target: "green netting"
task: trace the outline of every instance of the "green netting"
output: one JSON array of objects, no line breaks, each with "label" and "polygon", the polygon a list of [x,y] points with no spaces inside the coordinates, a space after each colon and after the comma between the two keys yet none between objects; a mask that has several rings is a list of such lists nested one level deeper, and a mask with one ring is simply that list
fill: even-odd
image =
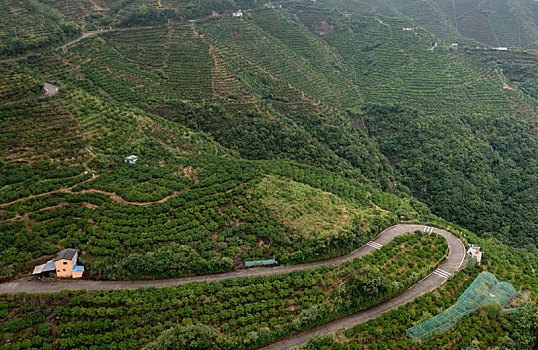
[{"label": "green netting", "polygon": [[492,274],[488,272],[482,272],[472,283],[458,299],[456,304],[455,304],[444,312],[429,320],[423,322],[411,328],[407,329],[407,333],[415,342],[424,341],[436,335],[442,334],[450,329],[466,315],[471,313],[479,307],[486,304],[497,303],[503,307],[516,292],[515,288],[510,284],[506,282],[499,282],[497,278]]}]

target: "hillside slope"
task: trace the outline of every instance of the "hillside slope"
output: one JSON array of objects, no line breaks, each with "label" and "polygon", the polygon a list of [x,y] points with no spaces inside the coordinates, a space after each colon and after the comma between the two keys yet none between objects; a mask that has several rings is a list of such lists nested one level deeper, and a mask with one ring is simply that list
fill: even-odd
[{"label": "hillside slope", "polygon": [[0,21],[0,57],[18,55],[26,52],[30,50],[39,50],[50,47],[65,41],[69,38],[75,37],[81,33],[81,28],[72,21],[68,20],[60,13],[54,9],[35,0],[24,0],[15,2],[7,0],[2,0],[0,3],[0,11],[2,14]]},{"label": "hillside slope", "polygon": [[[461,18],[450,13],[452,1],[313,1],[97,0],[26,0],[20,4],[5,1],[6,14],[1,23],[6,46],[0,70],[0,280],[16,290],[19,278],[32,279],[27,285],[55,285],[55,281],[30,277],[33,267],[51,259],[63,248],[79,248],[87,285],[93,290],[33,295],[0,294],[0,346],[4,348],[154,348],[194,338],[203,348],[253,349],[394,298],[438,268],[447,253],[446,242],[430,232],[435,227],[450,232],[461,254],[461,244],[478,243],[485,252],[481,268],[472,262],[456,276],[434,274],[435,284],[449,280],[442,288],[332,339],[313,339],[315,348],[446,348],[499,345],[522,349],[533,346],[531,312],[518,318],[486,309],[462,321],[453,332],[414,346],[404,329],[448,308],[479,271],[487,270],[517,287],[516,306],[537,298],[538,178],[536,55],[531,52],[485,50],[472,39],[460,39],[460,24],[480,23],[477,40],[517,40],[497,28],[492,18],[497,2],[484,2]],[[341,264],[302,265],[291,273],[205,281],[207,274],[230,272],[223,277],[238,277],[248,261],[277,259],[276,271],[285,272],[290,265],[341,257],[363,244],[373,254]],[[416,222],[412,232],[392,241],[370,241],[382,230],[401,220]],[[48,50],[78,33],[111,26],[61,50]],[[8,50],[10,25],[21,23],[20,51]],[[198,282],[163,288],[162,279],[196,276]],[[60,87],[53,97],[43,97],[44,82]],[[133,285],[158,287],[133,290],[95,290]],[[125,161],[129,154],[139,157],[134,165]],[[524,26],[522,17],[506,26]],[[449,45],[456,40],[464,44],[457,49]],[[242,18],[229,15],[242,8]],[[477,12],[489,21],[475,21]],[[461,255],[452,270],[461,267]],[[243,275],[255,276],[256,268]]]},{"label": "hillside slope", "polygon": [[200,20],[192,24],[172,23],[104,32],[61,52],[30,58],[24,63],[44,78],[69,80],[83,91],[160,116],[191,132],[209,134],[216,142],[248,160],[285,159],[316,166],[367,182],[388,191],[407,193],[423,200],[438,214],[480,232],[491,232],[497,237],[515,245],[536,244],[537,215],[536,209],[536,102],[508,87],[502,73],[462,51],[448,49],[449,45],[406,19],[389,18],[359,11],[351,7],[344,13],[317,3],[289,2],[282,7],[251,10],[243,19],[222,15]]},{"label": "hillside slope", "polygon": [[529,0],[490,0],[486,1],[472,0],[436,0],[424,1],[420,0],[346,1],[327,0],[323,2],[337,6],[344,10],[365,10],[389,16],[406,17],[414,20],[416,24],[427,29],[441,38],[458,42],[462,37],[473,39],[481,43],[496,47],[535,47],[538,36],[538,9],[535,1]]},{"label": "hillside slope", "polygon": [[[83,252],[81,257],[89,277],[110,279],[161,278],[219,272],[244,267],[244,261],[275,257],[283,264],[317,260],[342,254],[364,243],[384,227],[395,221],[397,215],[417,216],[409,199],[402,199],[322,169],[285,161],[246,161],[217,143],[207,134],[193,131],[156,115],[112,101],[89,81],[71,78],[55,98],[1,107],[1,157],[0,225],[2,233],[1,277],[6,280],[29,272],[33,265],[45,261],[61,248],[76,247]],[[45,61],[29,60],[35,69],[46,61],[49,67],[58,62],[57,70],[48,70],[49,74],[68,77],[73,71],[64,69],[51,53]],[[134,153],[140,158],[136,164],[124,163],[123,157]],[[307,230],[304,222],[312,220],[325,226]],[[311,208],[301,208],[300,201],[309,199]],[[300,198],[288,197],[287,191],[295,192]],[[327,217],[327,213],[339,214],[340,218]],[[150,260],[154,269],[146,268]]]}]

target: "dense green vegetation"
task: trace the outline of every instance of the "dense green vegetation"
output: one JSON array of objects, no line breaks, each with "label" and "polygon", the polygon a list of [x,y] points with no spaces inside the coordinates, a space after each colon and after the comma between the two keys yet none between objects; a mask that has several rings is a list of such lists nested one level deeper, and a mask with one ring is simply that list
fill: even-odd
[{"label": "dense green vegetation", "polygon": [[[12,56],[31,50],[41,49],[55,45],[67,38],[80,34],[81,30],[88,31],[97,30],[107,27],[130,26],[141,26],[163,24],[169,21],[183,21],[202,18],[215,14],[228,14],[239,9],[257,9],[274,6],[270,1],[238,0],[217,1],[199,0],[88,0],[80,1],[58,0],[24,0],[14,4],[4,1],[0,6],[4,15],[0,24],[0,38],[4,38],[0,51],[0,56]],[[372,0],[360,1],[324,0],[319,4],[348,13],[357,11],[374,12],[382,16],[406,18],[425,28],[444,39],[476,46],[480,42],[491,46],[535,47],[538,36],[538,24],[536,20],[538,9],[533,0],[520,0],[460,1],[442,0],[427,2],[416,0],[411,1],[393,0],[376,1]],[[312,23],[316,27],[315,32],[322,33],[332,26],[325,20],[325,26],[321,23]],[[304,2],[298,2],[292,5],[302,9]],[[304,17],[315,18],[310,13]],[[277,5],[287,5],[286,1]]]},{"label": "dense green vegetation", "polygon": [[0,57],[18,55],[24,53],[29,50],[40,50],[51,46],[60,44],[68,39],[81,34],[81,28],[75,23],[67,19],[58,12],[36,0],[23,0],[15,2],[7,0],[0,1],[0,11],[3,15],[0,24]]},{"label": "dense green vegetation", "polygon": [[[2,278],[11,278],[30,269],[32,262],[45,261],[61,247],[75,247],[82,250],[87,276],[112,279],[161,278],[220,272],[243,267],[243,261],[261,258],[275,258],[283,264],[316,260],[345,253],[367,242],[371,237],[396,220],[396,215],[417,216],[409,202],[316,168],[278,161],[255,162],[209,156],[212,152],[226,155],[226,151],[206,137],[139,110],[126,110],[75,89],[64,98],[65,115],[50,115],[59,105],[40,102],[5,107],[2,111],[5,125],[1,149],[3,153],[1,205],[2,223]],[[311,234],[303,226],[295,226],[281,217],[278,209],[265,202],[257,187],[264,176],[292,179],[301,189],[296,200],[309,200],[308,193],[326,191],[333,193],[332,201],[311,209],[311,215],[326,217],[326,210],[337,212],[345,201],[352,210],[343,222],[329,222]],[[124,164],[122,157],[132,153],[139,154],[138,164]],[[19,124],[17,128],[8,126],[15,121]],[[205,155],[188,155],[200,152]]]},{"label": "dense green vegetation", "polygon": [[[7,217],[27,217],[31,222],[31,234],[39,236],[41,240],[66,247],[77,247],[88,253],[83,259],[89,274],[109,278],[162,278],[223,271],[242,266],[242,261],[260,258],[276,258],[282,263],[298,263],[344,253],[363,244],[382,229],[395,221],[396,216],[373,208],[373,203],[368,200],[366,189],[358,189],[323,173],[307,173],[312,169],[275,163],[240,163],[204,157],[193,157],[174,171],[159,168],[152,170],[140,165],[124,165],[117,167],[114,173],[101,175],[67,190],[61,190],[35,199],[25,199],[2,208]],[[276,217],[270,205],[266,205],[255,188],[260,181],[256,174],[258,170],[302,181],[308,192],[315,191],[309,184],[320,186],[323,190],[330,190],[347,199],[364,213],[350,214],[347,224],[333,223],[317,229],[318,234],[313,235]],[[8,236],[4,246],[13,248],[5,252],[5,264],[26,261],[25,244],[11,247],[16,237]],[[395,206],[409,214],[409,206],[395,197],[386,199],[377,194],[373,200],[381,206]],[[323,210],[338,210],[339,201],[311,209],[312,215],[324,215]],[[188,175],[208,178],[196,181],[184,176],[172,175],[192,168],[201,170]],[[22,228],[20,220],[3,223],[4,230],[16,231]],[[155,244],[174,242],[181,245],[176,248],[170,247],[155,250]],[[4,265],[4,274],[10,275],[14,272]],[[308,199],[307,195],[299,193],[298,200]],[[320,185],[328,178],[335,183]],[[148,262],[152,262],[153,269],[148,269]],[[21,234],[29,235],[26,227]],[[41,256],[38,250],[32,258]],[[328,234],[337,228],[337,234]],[[171,261],[177,270],[170,268]],[[51,254],[48,249],[41,254]]]},{"label": "dense green vegetation", "polygon": [[30,50],[40,50],[56,46],[67,38],[80,35],[82,31],[92,31],[110,27],[125,26],[131,27],[160,24],[165,24],[168,20],[177,21],[205,17],[215,13],[229,13],[240,8],[247,8],[263,6],[267,1],[241,0],[229,0],[225,1],[215,0],[181,0],[177,1],[165,0],[85,0],[81,1],[59,0],[22,0],[15,3],[7,0],[3,0],[0,5],[3,16],[0,22],[0,56],[13,56],[24,53]]},{"label": "dense green vegetation", "polygon": [[55,79],[73,80],[86,93],[105,94],[115,101],[131,104],[149,113],[159,115],[194,132],[209,134],[220,144],[243,157],[251,159],[287,159],[322,167],[375,184],[385,190],[408,193],[424,201],[437,214],[479,232],[491,232],[508,243],[517,245],[536,244],[536,172],[535,100],[528,98],[533,95],[534,72],[528,63],[501,67],[475,60],[476,54],[447,49],[447,42],[430,49],[438,39],[408,21],[360,13],[351,8],[344,13],[315,4],[289,3],[282,9],[260,9],[244,20],[222,16],[197,21],[195,25],[171,24],[106,33],[76,46],[65,53],[27,59],[27,64]]},{"label": "dense green vegetation", "polygon": [[16,66],[5,64],[0,64],[0,100],[4,103],[14,102],[41,95],[42,93],[42,86],[40,81],[35,77],[29,71]]},{"label": "dense green vegetation", "polygon": [[[222,349],[247,349],[254,348],[282,337],[314,326],[381,302],[399,293],[418,281],[443,260],[448,248],[443,237],[418,232],[397,238],[389,244],[367,256],[342,265],[322,268],[278,276],[230,279],[217,282],[188,284],[175,287],[88,293],[82,292],[70,292],[51,295],[17,295],[0,297],[2,317],[0,328],[3,336],[0,341],[4,349],[19,349],[30,341],[36,347],[44,343],[59,349],[70,349],[94,346],[113,348],[138,348],[157,339],[162,332],[172,328],[158,342],[165,342],[169,339],[188,337],[192,332],[209,332],[209,338],[197,340]],[[53,325],[55,332],[51,333],[48,325]]]},{"label": "dense green vegetation", "polygon": [[[537,300],[538,172],[536,54],[511,47],[533,46],[537,38],[535,2],[521,0],[495,1],[373,1],[134,0],[27,0],[16,2],[0,1],[0,58],[0,97],[0,279],[7,281],[28,275],[34,266],[52,258],[62,248],[78,248],[87,279],[165,279],[243,269],[245,260],[276,259],[283,265],[324,259],[349,253],[401,218],[446,228],[467,243],[479,243],[485,252],[483,268],[516,286],[523,300]],[[447,251],[443,239],[418,233],[402,237],[369,256],[350,263],[286,275],[190,284],[169,288],[106,292],[67,292],[51,295],[0,295],[0,348],[5,349],[168,348],[172,344],[203,348],[254,348],[393,298],[434,269]],[[488,307],[464,319],[453,331],[421,345],[412,344],[404,329],[448,308],[480,269],[470,267],[454,277],[443,288],[335,337],[314,339],[306,348],[348,349],[445,348],[533,348],[537,312],[531,307],[509,315]],[[47,50],[93,29],[99,32],[64,50]],[[44,80],[61,87],[53,98],[42,98]],[[509,52],[485,49],[483,45],[510,46]],[[123,161],[131,153],[140,157],[135,165]],[[240,7],[245,13],[241,19],[229,15]]]},{"label": "dense green vegetation", "polygon": [[[531,52],[515,52],[515,53],[503,51],[488,51],[474,50],[472,55],[484,62],[492,68],[497,71],[507,84],[504,88],[511,89],[516,88],[516,92],[525,94],[527,98],[531,98],[538,102],[538,83],[535,78],[538,73],[538,54]],[[530,109],[535,106],[535,103],[528,102],[526,107]]]},{"label": "dense green vegetation", "polygon": [[[420,296],[413,301],[387,313],[376,319],[361,324],[334,337],[312,338],[304,349],[449,349],[487,348],[514,349],[532,349],[537,345],[536,332],[536,322],[538,315],[535,307],[527,303],[535,299],[538,295],[536,270],[538,254],[525,252],[504,246],[494,238],[480,238],[468,230],[434,217],[427,216],[423,218],[429,220],[455,234],[461,234],[465,241],[479,244],[487,253],[484,257],[483,265],[479,267],[473,263],[449,280],[447,284],[433,292]],[[415,344],[406,333],[407,328],[420,323],[444,311],[453,304],[474,279],[484,268],[493,273],[501,280],[509,281],[521,293],[513,301],[512,307],[520,307],[514,314],[515,308],[506,313],[495,307],[480,309],[465,318],[450,331],[421,344]]]},{"label": "dense green vegetation", "polygon": [[[3,202],[54,191],[108,193],[116,205],[173,200],[192,185],[174,177],[179,168],[192,166],[174,159],[177,154],[199,152],[255,159],[287,159],[321,167],[401,195],[410,194],[425,201],[435,213],[479,232],[490,232],[503,241],[520,246],[536,244],[536,146],[533,105],[532,67],[523,71],[515,66],[493,67],[465,53],[446,50],[446,42],[428,51],[436,37],[419,28],[403,31],[408,21],[364,14],[351,7],[344,13],[315,4],[291,3],[280,9],[259,9],[243,20],[221,15],[192,24],[159,25],[105,33],[82,42],[65,53],[58,52],[29,57],[8,67],[10,83],[4,94],[9,101],[37,92],[36,76],[64,83],[66,88],[61,108],[32,103],[4,108],[6,124],[19,120],[31,109],[35,118],[25,118],[26,128],[39,129],[39,134],[25,133],[21,157],[15,163],[15,144],[21,137],[6,127]],[[134,175],[145,167],[119,167],[125,154],[140,153],[146,166],[164,168],[148,176]],[[53,159],[56,165],[34,162],[37,136],[43,144],[41,159]],[[503,88],[504,79],[521,80],[512,90]],[[64,217],[63,208],[56,208],[46,220]],[[104,256],[123,251],[119,248],[94,251]],[[7,209],[5,216],[17,222],[21,214]],[[57,135],[65,124],[70,137],[62,141]],[[244,182],[230,177],[225,191]],[[113,12],[114,3],[102,3],[93,5]],[[415,208],[428,211],[415,201]],[[85,231],[78,222],[76,230]],[[86,232],[81,242],[87,242]]]},{"label": "dense green vegetation", "polygon": [[[128,266],[131,253],[144,262],[150,254],[168,255],[153,244],[173,242],[186,246],[181,259],[201,255],[203,261],[213,261],[217,271],[241,265],[243,258],[274,257],[290,263],[320,258],[314,237],[304,231],[307,224],[294,225],[257,197],[246,210],[241,200],[251,201],[251,193],[263,178],[276,172],[258,163],[241,163],[241,170],[232,170],[237,156],[254,160],[274,160],[273,167],[288,167],[281,160],[295,161],[329,170],[340,175],[315,175],[356,179],[405,198],[409,195],[424,201],[434,213],[480,233],[490,234],[512,246],[536,245],[536,141],[532,100],[517,92],[519,88],[532,98],[532,69],[516,73],[516,67],[502,69],[474,59],[478,55],[446,49],[446,42],[429,51],[436,38],[422,29],[400,30],[411,24],[406,20],[379,17],[350,8],[344,13],[315,4],[290,3],[279,9],[268,7],[242,19],[220,16],[199,20],[194,24],[170,24],[108,32],[89,38],[66,51],[35,55],[8,66],[10,83],[4,93],[8,101],[29,95],[38,87],[36,76],[65,84],[57,100],[3,107],[2,213],[7,231],[23,228],[26,235],[39,233],[45,248],[33,251],[32,259],[49,255],[51,246],[75,245],[88,253],[88,266],[103,266],[91,272],[117,279],[112,267]],[[391,199],[390,214],[377,213],[381,220],[358,212],[374,208],[367,198],[380,201],[379,191],[368,190],[370,185],[359,190],[360,209],[346,219],[343,248],[325,255],[341,254],[364,241],[353,226],[360,222],[360,232],[376,233],[368,228],[376,220],[386,225],[396,216],[430,213],[419,201]],[[201,161],[184,155],[196,153],[230,157],[218,179],[210,177],[221,170],[207,170],[214,157]],[[270,223],[267,232],[285,227],[284,242],[261,232],[254,222],[259,217]],[[90,205],[83,201],[73,206],[67,198],[80,194],[102,194],[106,200]],[[27,196],[35,196],[51,205],[20,210]],[[233,244],[221,234],[233,226],[243,237]],[[121,160],[128,154],[139,154],[142,163],[130,167]],[[141,221],[153,224],[140,231],[138,222],[129,214],[140,209]],[[523,81],[512,90],[503,88],[506,78]],[[113,13],[114,2],[92,4]],[[339,231],[337,220],[323,229],[329,232]],[[324,190],[323,182],[298,182]],[[12,276],[22,269],[10,267],[4,276]],[[240,207],[240,220],[229,215]],[[293,200],[284,196],[280,208]],[[20,252],[8,254],[10,264]],[[132,238],[128,233],[137,231],[143,236]],[[55,231],[69,223],[61,236]],[[141,277],[135,269],[125,275]],[[17,262],[30,260],[25,252]],[[199,223],[201,215],[210,222]],[[198,271],[214,271],[211,266]],[[19,128],[8,127],[17,121]]]},{"label": "dense green vegetation", "polygon": [[451,306],[480,272],[478,268],[471,269],[467,268],[438,290],[418,297],[414,301],[389,312],[378,318],[361,324],[334,337],[327,337],[313,338],[302,349],[329,349],[333,350],[354,349],[481,349],[531,349],[536,343],[536,322],[538,315],[534,309],[522,308],[509,315],[501,311],[498,305],[485,306],[466,317],[449,333],[436,337],[424,343],[415,344],[406,334],[406,329],[427,319]]},{"label": "dense green vegetation", "polygon": [[413,19],[416,24],[427,29],[441,38],[474,46],[479,46],[478,42],[493,46],[516,47],[535,46],[538,35],[538,23],[536,16],[538,9],[535,2],[528,0],[492,0],[488,1],[468,0],[439,0],[433,1],[411,0],[385,0],[381,1],[371,0],[329,0],[328,2],[346,11],[354,11],[358,10],[373,12],[387,16]]}]

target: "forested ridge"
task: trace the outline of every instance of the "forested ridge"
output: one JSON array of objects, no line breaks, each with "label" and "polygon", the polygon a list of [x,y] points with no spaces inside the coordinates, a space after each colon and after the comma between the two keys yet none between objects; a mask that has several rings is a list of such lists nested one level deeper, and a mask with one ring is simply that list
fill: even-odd
[{"label": "forested ridge", "polygon": [[[241,270],[249,260],[276,259],[281,266],[322,260],[350,253],[399,220],[414,221],[445,228],[467,243],[480,243],[485,253],[483,267],[466,269],[440,291],[334,338],[315,339],[306,348],[413,348],[404,328],[443,311],[482,268],[515,285],[522,300],[536,300],[538,189],[536,51],[531,49],[538,37],[535,3],[511,0],[508,8],[495,0],[478,4],[455,1],[456,17],[449,1],[379,1],[125,0],[25,0],[20,2],[0,1],[4,16],[0,20],[0,279],[5,282],[28,277],[34,266],[46,262],[64,247],[80,249],[85,278],[103,280],[165,279]],[[417,233],[393,242],[370,257],[342,266],[289,275],[243,279],[143,291],[90,293],[76,292],[45,296],[0,296],[1,349],[44,348],[168,348],[171,344],[203,336],[202,348],[255,348],[389,299],[430,273],[443,258],[447,248],[437,238]],[[525,332],[535,310],[516,315],[518,324],[510,327],[511,317],[488,309],[460,323],[455,331],[420,346],[426,348],[491,347],[499,337],[507,348],[522,348],[536,341]],[[60,88],[53,98],[43,98],[45,80]],[[64,49],[50,50],[89,31],[90,36]],[[487,326],[465,335],[474,320]],[[123,161],[128,155],[138,155],[136,165]],[[385,327],[389,319],[398,319],[397,326]],[[439,297],[434,307],[423,300]],[[129,306],[120,305],[120,298],[129,299]],[[506,44],[508,52],[493,49]],[[231,16],[241,8],[242,17]]]}]

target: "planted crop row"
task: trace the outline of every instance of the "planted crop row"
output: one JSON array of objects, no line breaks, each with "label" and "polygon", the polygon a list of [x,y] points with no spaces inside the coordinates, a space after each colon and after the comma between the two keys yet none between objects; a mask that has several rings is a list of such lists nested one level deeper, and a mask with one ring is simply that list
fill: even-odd
[{"label": "planted crop row", "polygon": [[298,56],[292,51],[284,46],[272,35],[262,30],[254,23],[233,19],[221,18],[203,24],[200,28],[201,32],[225,46],[228,50],[237,54],[244,60],[264,69],[277,78],[303,91],[309,96],[317,98],[330,94],[330,89],[324,89],[320,86],[331,86],[330,82],[307,62],[301,66],[297,66]]},{"label": "planted crop row", "polygon": [[0,99],[2,105],[8,102],[19,101],[42,94],[42,83],[37,79],[26,72],[22,69],[6,65],[0,65]]},{"label": "planted crop row", "polygon": [[3,15],[2,23],[0,23],[0,56],[11,56],[24,53],[28,50],[35,49],[42,49],[61,42],[66,39],[80,34],[81,30],[76,24],[66,21],[60,13],[36,1],[30,1],[28,0],[15,2],[7,0],[2,0],[0,3],[0,11]]},{"label": "planted crop row", "polygon": [[[0,156],[4,158],[5,162],[2,166],[3,178],[1,182],[5,186],[0,196],[2,202],[7,202],[30,195],[34,195],[72,185],[86,179],[83,175],[84,168],[80,165],[89,157],[85,150],[87,141],[80,131],[79,126],[70,113],[54,103],[33,101],[24,104],[12,106],[6,106],[0,109]],[[65,175],[59,175],[62,171]]]}]

